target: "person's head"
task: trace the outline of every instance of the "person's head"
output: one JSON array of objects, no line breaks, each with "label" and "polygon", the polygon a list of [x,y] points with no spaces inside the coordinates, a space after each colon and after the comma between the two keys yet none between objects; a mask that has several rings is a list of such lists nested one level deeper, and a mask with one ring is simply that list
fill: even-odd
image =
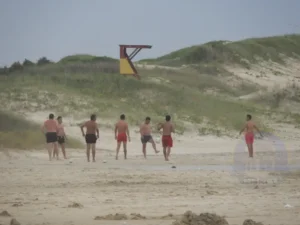
[{"label": "person's head", "polygon": [[58,115],[57,120],[59,123],[62,123],[62,118],[63,117],[59,116]]},{"label": "person's head", "polygon": [[121,116],[120,114],[120,119],[123,120],[125,120],[125,115],[123,113]]},{"label": "person's head", "polygon": [[246,119],[248,121],[252,119],[252,116],[249,114],[247,114]]},{"label": "person's head", "polygon": [[145,119],[145,123],[148,124],[150,123],[151,119],[150,117],[146,117]]},{"label": "person's head", "polygon": [[165,118],[167,122],[171,120],[171,116],[170,115],[166,115],[166,117]]},{"label": "person's head", "polygon": [[52,114],[49,114],[49,119],[54,119],[54,114],[50,113]]},{"label": "person's head", "polygon": [[96,116],[97,115],[93,114],[90,116],[90,120],[95,121],[96,121]]}]

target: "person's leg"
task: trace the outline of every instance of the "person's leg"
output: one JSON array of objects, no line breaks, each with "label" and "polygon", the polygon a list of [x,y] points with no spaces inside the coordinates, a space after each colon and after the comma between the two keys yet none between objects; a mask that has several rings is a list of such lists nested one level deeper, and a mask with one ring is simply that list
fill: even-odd
[{"label": "person's leg", "polygon": [[53,144],[51,145],[52,151],[52,158],[55,158],[56,156],[56,152],[54,150],[54,145]]},{"label": "person's leg", "polygon": [[[50,143],[47,143],[47,149],[49,157],[49,161],[53,160],[52,159],[53,146],[52,145],[54,144]],[[54,156],[53,157],[54,159]]]},{"label": "person's leg", "polygon": [[58,144],[59,143],[55,142],[53,144],[54,152],[55,156],[56,154],[56,159],[59,160],[59,155],[58,148]]},{"label": "person's leg", "polygon": [[166,161],[168,161],[167,154],[167,150],[166,152],[167,147],[163,146],[163,152],[165,160]]},{"label": "person's leg", "polygon": [[124,157],[125,161],[127,158],[127,143],[125,140],[123,143]]},{"label": "person's leg", "polygon": [[146,158],[146,143],[142,143],[142,150],[145,160]]},{"label": "person's leg", "polygon": [[171,150],[171,147],[169,145],[167,148],[167,158],[169,159],[170,154]]},{"label": "person's leg", "polygon": [[63,155],[64,159],[67,159],[66,154],[65,147],[64,143],[61,143],[60,145]]},{"label": "person's leg", "polygon": [[94,142],[92,145],[92,152],[93,162],[96,162],[95,158],[96,152],[96,145]]},{"label": "person's leg", "polygon": [[249,143],[245,143],[247,144],[248,153],[248,156],[251,157],[251,148]]},{"label": "person's leg", "polygon": [[169,161],[169,157],[170,155],[171,149],[173,146],[173,141],[171,136],[168,136],[167,139],[167,161]]},{"label": "person's leg", "polygon": [[116,160],[118,160],[119,150],[120,150],[121,142],[118,141],[117,143],[116,154],[116,158],[115,156]]},{"label": "person's leg", "polygon": [[90,150],[91,144],[89,143],[87,143],[87,144],[86,148],[87,146],[86,151],[87,161],[90,162]]},{"label": "person's leg", "polygon": [[149,141],[152,145],[153,149],[154,149],[155,153],[159,153],[159,152],[156,147],[156,145],[152,137],[151,138]]},{"label": "person's leg", "polygon": [[251,144],[253,143],[249,144],[249,154],[252,159],[253,157],[253,144]]}]

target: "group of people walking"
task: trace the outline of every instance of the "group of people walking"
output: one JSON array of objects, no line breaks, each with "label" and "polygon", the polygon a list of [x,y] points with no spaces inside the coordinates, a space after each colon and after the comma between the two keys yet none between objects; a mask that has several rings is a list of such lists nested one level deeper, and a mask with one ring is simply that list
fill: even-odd
[{"label": "group of people walking", "polygon": [[[49,119],[45,121],[42,127],[42,130],[46,137],[47,147],[50,161],[54,158],[59,159],[59,147],[61,147],[64,159],[66,159],[65,142],[67,138],[62,121],[62,117],[59,115],[55,121],[54,114],[50,114]],[[80,126],[81,131],[86,143],[86,151],[87,161],[90,162],[90,153],[92,150],[92,159],[95,163],[96,151],[96,143],[99,138],[99,127],[96,121],[97,119],[95,114],[90,116],[90,120],[87,121]],[[129,127],[124,114],[122,114],[119,121],[115,124],[114,135],[117,142],[116,153],[115,159],[118,160],[121,145],[123,145],[124,159],[127,159],[127,141],[130,141],[130,136]],[[162,144],[164,157],[166,161],[168,161],[173,143],[172,135],[175,131],[173,123],[171,121],[171,116],[167,115],[165,118],[165,122],[158,124],[157,129],[158,131],[162,130]],[[142,147],[142,151],[145,159],[147,158],[146,151],[146,146],[148,142],[151,143],[155,153],[159,153],[152,135],[151,119],[150,117],[146,117],[144,122],[140,126],[140,131]],[[246,117],[246,122],[239,133],[245,132],[245,139],[248,149],[249,157],[253,159],[254,130],[257,130],[262,137],[262,134],[252,120],[252,116],[248,114]],[[87,131],[83,131],[85,127]]]},{"label": "group of people walking", "polygon": [[[62,122],[62,118],[60,115],[55,121],[54,114],[50,113],[49,118],[44,123],[42,127],[42,132],[46,135],[47,148],[50,162],[53,158],[59,159],[59,147],[61,147],[62,152],[65,159],[66,159],[65,142],[67,138]],[[86,151],[87,161],[90,162],[90,153],[92,150],[92,161],[95,162],[96,152],[96,143],[99,138],[99,127],[96,121],[97,119],[95,114],[92,114],[89,120],[84,123],[80,126],[81,131],[86,143]],[[119,121],[115,124],[114,135],[117,142],[116,153],[115,159],[118,160],[121,145],[123,145],[124,159],[127,159],[127,141],[131,142],[130,137],[129,127],[124,114],[122,114]],[[158,131],[162,130],[162,142],[164,157],[166,161],[170,161],[169,160],[170,153],[173,146],[173,140],[171,134],[175,132],[174,126],[171,120],[171,116],[167,115],[165,118],[165,122],[158,124],[157,129]],[[146,149],[147,142],[151,143],[155,153],[159,153],[156,146],[155,142],[152,136],[152,128],[150,124],[151,120],[151,117],[146,117],[144,122],[140,125],[140,131],[142,147],[142,151],[145,159],[147,158]]]}]

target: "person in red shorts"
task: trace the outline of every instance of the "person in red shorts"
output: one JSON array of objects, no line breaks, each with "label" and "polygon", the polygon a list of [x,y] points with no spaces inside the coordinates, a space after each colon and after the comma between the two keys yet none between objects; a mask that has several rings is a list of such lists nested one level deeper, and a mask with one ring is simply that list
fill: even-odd
[{"label": "person in red shorts", "polygon": [[248,149],[249,157],[252,158],[253,158],[253,152],[254,134],[254,130],[256,130],[260,133],[261,137],[263,137],[262,133],[260,131],[252,120],[252,116],[248,114],[246,117],[246,122],[242,129],[241,128],[240,134],[241,136],[242,132],[245,132],[245,141],[247,145]]},{"label": "person in red shorts", "polygon": [[122,143],[123,143],[124,155],[124,159],[127,159],[127,138],[128,136],[128,141],[130,141],[130,136],[127,122],[125,120],[125,116],[123,113],[120,117],[120,119],[115,125],[115,138],[117,141],[116,158],[116,160],[118,160],[118,156],[121,144]]},{"label": "person in red shorts", "polygon": [[169,115],[167,115],[165,119],[167,121],[164,123],[159,124],[158,130],[161,130],[162,128],[162,139],[163,151],[165,159],[165,161],[169,161],[169,157],[170,155],[171,149],[173,146],[173,140],[171,134],[175,132],[174,126],[171,121],[171,116]]}]

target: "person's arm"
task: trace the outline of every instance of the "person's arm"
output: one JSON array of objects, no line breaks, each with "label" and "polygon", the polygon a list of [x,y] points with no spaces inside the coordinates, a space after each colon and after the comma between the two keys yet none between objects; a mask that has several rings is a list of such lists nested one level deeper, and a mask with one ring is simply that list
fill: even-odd
[{"label": "person's arm", "polygon": [[117,130],[118,128],[116,123],[115,126],[115,131],[114,129],[115,136],[116,141],[117,139]]},{"label": "person's arm", "polygon": [[239,134],[241,135],[242,133],[246,128],[247,124],[245,124],[241,130]]},{"label": "person's arm", "polygon": [[131,139],[130,138],[129,127],[128,129],[128,124],[127,124],[126,128],[126,132],[128,137],[129,142]]},{"label": "person's arm", "polygon": [[171,127],[171,132],[175,133],[175,128],[173,123]]},{"label": "person's arm", "polygon": [[80,126],[82,134],[84,137],[85,135],[83,127],[84,128],[86,124],[86,123],[84,123]]},{"label": "person's arm", "polygon": [[57,121],[55,122],[56,126],[56,132],[58,135],[59,130],[59,126]]},{"label": "person's arm", "polygon": [[97,138],[99,138],[99,128],[97,122],[96,124],[96,128]]},{"label": "person's arm", "polygon": [[263,136],[261,132],[255,124],[254,127],[259,133],[262,138]]},{"label": "person's arm", "polygon": [[160,131],[162,129],[163,125],[164,124],[160,123],[158,125],[158,131]]}]

